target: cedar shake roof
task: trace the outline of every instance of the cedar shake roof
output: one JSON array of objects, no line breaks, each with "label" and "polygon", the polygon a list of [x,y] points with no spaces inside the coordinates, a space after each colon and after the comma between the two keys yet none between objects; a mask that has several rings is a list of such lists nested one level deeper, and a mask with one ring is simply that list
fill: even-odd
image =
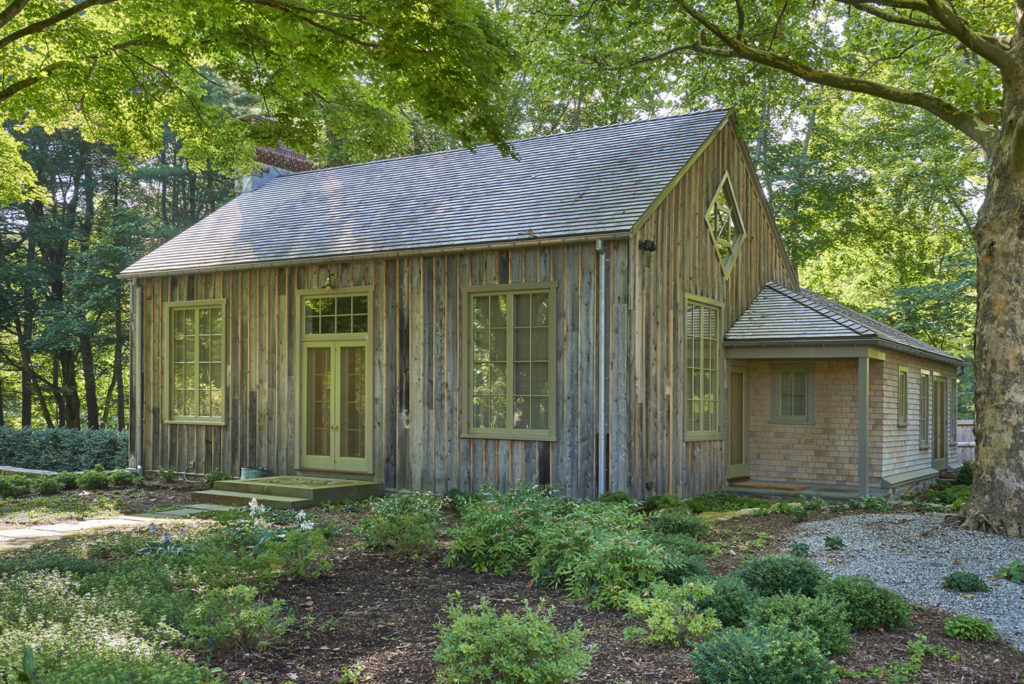
[{"label": "cedar shake roof", "polygon": [[770,281],[723,337],[726,347],[757,346],[789,346],[850,345],[870,344],[950,364],[963,365],[959,359],[935,347],[809,290],[793,291]]},{"label": "cedar shake roof", "polygon": [[436,250],[533,240],[625,236],[690,160],[727,120],[727,110],[712,110],[513,141],[519,160],[502,157],[493,144],[472,151],[460,149],[312,171],[274,178],[255,191],[242,194],[124,270],[121,275],[129,277],[253,267],[264,264],[297,263],[418,250]]}]

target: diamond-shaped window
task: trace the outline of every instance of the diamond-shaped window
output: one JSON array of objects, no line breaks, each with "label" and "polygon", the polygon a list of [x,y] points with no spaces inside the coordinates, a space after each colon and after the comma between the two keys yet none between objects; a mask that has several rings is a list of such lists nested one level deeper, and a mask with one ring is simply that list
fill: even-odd
[{"label": "diamond-shaped window", "polygon": [[705,220],[722,266],[725,277],[729,277],[741,244],[746,236],[746,231],[739,211],[728,175],[725,174],[705,215]]}]

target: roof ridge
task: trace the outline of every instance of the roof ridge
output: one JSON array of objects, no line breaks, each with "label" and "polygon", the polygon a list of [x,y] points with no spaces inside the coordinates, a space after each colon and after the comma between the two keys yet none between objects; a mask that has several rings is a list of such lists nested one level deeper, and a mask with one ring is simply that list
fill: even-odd
[{"label": "roof ridge", "polygon": [[788,289],[772,281],[767,281],[766,286],[771,287],[776,291],[781,294],[788,297],[794,301],[801,304],[847,328],[859,335],[867,337],[873,336],[878,337],[876,333],[865,326],[838,313],[816,303],[809,298],[801,294]]},{"label": "roof ridge", "polygon": [[[690,112],[658,116],[642,119],[595,126],[590,127],[513,139],[508,141],[513,145],[534,140],[574,135],[605,129],[630,126],[655,121],[690,117],[718,112],[729,112],[730,108],[720,107]],[[390,162],[469,151],[474,154],[483,149],[498,147],[493,143],[482,144],[471,150],[464,146],[396,157],[389,157],[348,164],[344,164],[292,173],[278,177],[272,180],[294,178],[344,168],[362,167]]]}]

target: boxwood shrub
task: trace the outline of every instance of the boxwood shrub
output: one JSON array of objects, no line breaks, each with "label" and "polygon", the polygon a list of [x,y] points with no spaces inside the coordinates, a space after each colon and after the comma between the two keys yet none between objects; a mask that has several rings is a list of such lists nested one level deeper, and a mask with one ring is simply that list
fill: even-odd
[{"label": "boxwood shrub", "polygon": [[793,631],[777,625],[760,625],[744,628],[727,628],[695,647],[691,656],[694,671],[704,684],[791,684],[795,682],[821,683],[838,681],[836,667],[819,648],[816,636],[810,631]]},{"label": "boxwood shrub", "polygon": [[748,625],[777,625],[793,631],[808,630],[816,635],[820,649],[828,655],[842,654],[849,651],[852,644],[850,633],[850,626],[842,606],[824,598],[814,598],[796,594],[784,594],[758,599],[752,606],[747,621]]},{"label": "boxwood shrub", "polygon": [[64,428],[41,429],[31,428],[14,429],[3,426],[0,430],[0,465],[57,471],[66,470],[77,471],[87,469],[99,464],[103,469],[125,468],[128,463],[128,431],[106,430],[75,430]]},{"label": "boxwood shrub", "polygon": [[740,626],[744,625],[751,606],[757,598],[756,594],[749,588],[736,573],[727,573],[716,580],[713,587],[714,591],[710,596],[698,602],[698,608],[712,608],[720,621],[726,626]]},{"label": "boxwood shrub", "polygon": [[787,555],[766,555],[749,560],[737,570],[738,575],[750,589],[760,596],[767,596],[785,593],[796,593],[811,596],[816,595],[820,584],[826,579],[825,573],[810,559]]},{"label": "boxwood shrub", "polygon": [[846,615],[853,631],[874,630],[879,629],[894,630],[911,624],[909,604],[897,593],[880,586],[870,578],[862,576],[836,576],[822,586],[821,595],[832,601],[845,604]]}]

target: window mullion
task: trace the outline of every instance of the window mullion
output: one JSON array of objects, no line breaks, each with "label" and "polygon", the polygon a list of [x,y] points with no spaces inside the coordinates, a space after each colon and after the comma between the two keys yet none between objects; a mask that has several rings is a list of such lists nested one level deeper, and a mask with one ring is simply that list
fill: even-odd
[{"label": "window mullion", "polygon": [[515,316],[515,295],[510,293],[505,295],[507,316],[506,317],[506,408],[505,416],[506,422],[505,429],[510,430],[514,429],[514,402],[513,393],[515,380],[514,375],[515,362],[514,353],[514,339],[516,327]]},{"label": "window mullion", "polygon": [[190,312],[193,318],[194,341],[193,370],[193,388],[194,414],[197,418],[201,415],[200,406],[200,393],[199,389],[200,369],[199,352],[200,346],[199,341],[200,337],[199,320],[199,308],[195,308]]}]

